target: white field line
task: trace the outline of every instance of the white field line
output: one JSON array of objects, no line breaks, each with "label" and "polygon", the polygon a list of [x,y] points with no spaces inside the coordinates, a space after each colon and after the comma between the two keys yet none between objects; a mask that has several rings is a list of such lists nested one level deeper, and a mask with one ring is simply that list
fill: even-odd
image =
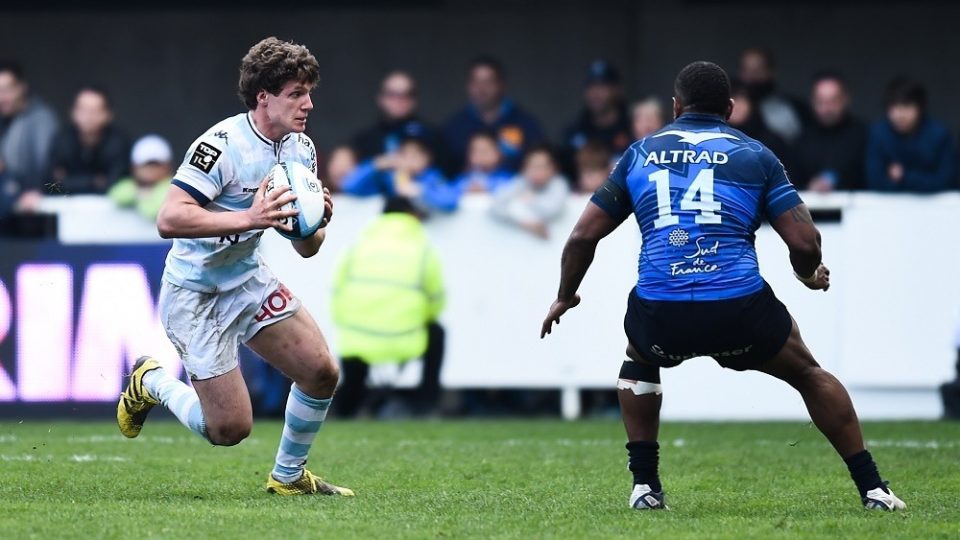
[{"label": "white field line", "polygon": [[[118,434],[114,435],[67,436],[66,442],[84,444],[97,444],[123,442],[130,442],[152,444],[199,444],[210,446],[210,444],[199,437],[191,435],[173,437],[165,436],[160,436],[142,435],[133,439],[126,438],[121,435]],[[261,440],[256,437],[249,437],[243,441],[243,444],[260,444]]]},{"label": "white field line", "polygon": [[[66,461],[79,463],[100,462],[128,462],[129,458],[118,456],[100,456],[93,454],[74,454],[65,458]],[[26,454],[14,455],[0,454],[0,461],[5,462],[49,462],[54,460],[54,456],[48,454],[44,455]]]},{"label": "white field line", "polygon": [[[867,439],[865,442],[868,449],[871,448],[899,448],[922,449],[945,449],[960,448],[960,441],[917,440],[909,439],[900,440],[888,439]],[[759,445],[782,446],[786,445],[795,446],[798,444],[809,445],[811,444],[823,446],[829,446],[829,444],[825,439],[817,440],[809,440],[805,438],[799,438],[795,441],[785,440],[780,440],[760,439],[753,442]]]}]

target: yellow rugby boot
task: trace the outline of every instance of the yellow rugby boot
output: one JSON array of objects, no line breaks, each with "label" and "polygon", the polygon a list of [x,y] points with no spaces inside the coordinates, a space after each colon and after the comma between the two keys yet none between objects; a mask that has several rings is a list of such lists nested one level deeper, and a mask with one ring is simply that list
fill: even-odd
[{"label": "yellow rugby boot", "polygon": [[150,394],[143,385],[143,377],[147,372],[161,368],[160,364],[150,356],[142,356],[134,365],[126,389],[121,393],[117,408],[117,422],[121,433],[128,438],[133,438],[138,436],[150,410],[160,402]]},{"label": "yellow rugby boot", "polygon": [[337,495],[351,497],[355,495],[351,489],[333,485],[314,475],[309,470],[304,470],[303,475],[296,481],[289,483],[282,483],[269,474],[266,489],[268,493],[274,493],[280,495],[310,495],[314,494],[323,495]]}]

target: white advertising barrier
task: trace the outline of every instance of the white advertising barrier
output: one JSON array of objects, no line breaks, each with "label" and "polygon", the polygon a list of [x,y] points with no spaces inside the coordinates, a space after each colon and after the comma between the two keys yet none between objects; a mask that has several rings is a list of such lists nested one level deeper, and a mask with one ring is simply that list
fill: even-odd
[{"label": "white advertising barrier", "polygon": [[[826,263],[830,266],[833,286],[828,293],[809,291],[793,278],[785,247],[770,226],[759,229],[756,242],[763,274],[793,314],[818,361],[847,384],[862,418],[936,418],[942,413],[936,387],[952,376],[957,307],[960,303],[959,254],[951,247],[950,234],[960,229],[960,194],[926,197],[838,194],[826,196],[804,195],[810,207],[842,210],[841,223],[820,223]],[[489,200],[482,196],[470,196],[455,215],[431,218],[426,227],[443,260],[449,303],[441,318],[448,331],[447,354],[441,378],[447,388],[519,387],[563,389],[565,416],[576,416],[579,388],[612,388],[625,353],[622,323],[627,295],[635,279],[640,236],[632,219],[602,243],[580,292],[584,303],[567,314],[546,340],[539,340],[539,326],[557,290],[561,247],[588,198],[572,197],[565,216],[551,227],[551,238],[545,241],[492,220],[488,214]],[[668,419],[801,419],[807,416],[800,397],[785,384],[760,373],[739,373],[721,369],[710,359],[695,359],[662,373],[665,392],[663,415]],[[336,335],[327,304],[336,260],[381,209],[380,200],[338,197],[329,236],[319,256],[303,261],[278,234],[265,234],[262,254],[277,274],[299,296],[327,334],[335,351]],[[61,215],[61,240],[66,243],[130,241],[131,230],[119,232],[105,201],[85,198],[80,204],[63,200],[47,204]],[[711,321],[689,321],[691,333]],[[142,241],[158,240],[152,231]],[[405,369],[406,379],[417,375]]]}]

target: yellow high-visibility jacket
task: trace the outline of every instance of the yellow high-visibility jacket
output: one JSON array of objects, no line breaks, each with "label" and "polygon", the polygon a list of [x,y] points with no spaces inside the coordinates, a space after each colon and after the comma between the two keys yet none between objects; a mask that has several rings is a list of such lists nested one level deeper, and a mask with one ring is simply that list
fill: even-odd
[{"label": "yellow high-visibility jacket", "polygon": [[389,213],[383,215],[363,231],[357,244],[347,251],[340,262],[336,273],[333,300],[333,318],[338,330],[338,351],[341,357],[358,357],[371,364],[410,360],[422,356],[427,346],[427,324],[435,319],[442,310],[445,300],[440,260],[428,241],[424,228],[416,217],[402,213]]}]

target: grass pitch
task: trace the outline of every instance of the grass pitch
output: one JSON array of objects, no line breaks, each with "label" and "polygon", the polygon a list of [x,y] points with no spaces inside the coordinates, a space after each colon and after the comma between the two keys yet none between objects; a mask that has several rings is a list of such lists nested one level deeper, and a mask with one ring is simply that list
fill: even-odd
[{"label": "grass pitch", "polygon": [[369,422],[330,422],[323,429],[312,452],[311,470],[357,491],[357,498],[280,498],[263,492],[281,427],[277,422],[256,422],[252,438],[233,448],[213,448],[173,422],[149,421],[139,439],[123,440],[112,423],[0,423],[0,538],[122,538],[130,540],[145,538],[510,538],[791,538],[795,537],[906,538],[959,538],[960,530],[960,424],[936,422],[868,423],[864,429],[882,473],[909,508],[903,513],[864,512],[844,466],[813,426],[799,423],[712,424],[668,423],[662,427],[661,471],[670,512],[635,512],[626,507],[631,481],[625,467],[622,427],[613,421],[565,423],[557,421]]}]

